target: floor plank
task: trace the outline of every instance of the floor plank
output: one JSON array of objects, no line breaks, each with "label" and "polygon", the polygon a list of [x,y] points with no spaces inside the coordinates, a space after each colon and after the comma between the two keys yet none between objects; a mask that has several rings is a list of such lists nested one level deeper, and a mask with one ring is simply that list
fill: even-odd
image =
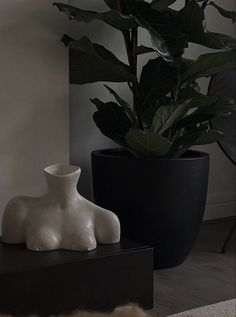
[{"label": "floor plank", "polygon": [[226,220],[218,223],[206,223],[202,225],[196,245],[188,258],[181,266],[174,268],[163,270],[158,270],[154,272],[154,309],[151,316],[160,317],[165,317],[169,315],[206,305],[216,303],[222,301],[231,299],[236,297],[236,290],[235,286],[236,276],[235,236],[232,238],[225,254],[220,253],[221,247],[234,220]]}]

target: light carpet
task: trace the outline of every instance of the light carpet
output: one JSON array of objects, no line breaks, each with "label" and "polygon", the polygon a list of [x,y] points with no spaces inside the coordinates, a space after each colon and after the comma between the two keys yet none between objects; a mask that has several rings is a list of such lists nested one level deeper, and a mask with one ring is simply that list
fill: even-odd
[{"label": "light carpet", "polygon": [[184,312],[169,316],[170,317],[235,317],[236,315],[236,298],[232,300],[226,301],[211,305],[202,307],[189,311]]}]

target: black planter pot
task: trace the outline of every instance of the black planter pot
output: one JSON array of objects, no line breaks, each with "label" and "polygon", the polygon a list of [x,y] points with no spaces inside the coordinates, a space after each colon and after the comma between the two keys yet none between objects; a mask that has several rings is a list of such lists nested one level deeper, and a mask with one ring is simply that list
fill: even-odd
[{"label": "black planter pot", "polygon": [[138,242],[147,243],[154,247],[154,268],[164,268],[176,266],[182,263],[190,252],[196,239],[204,213],[206,201],[209,169],[209,155],[203,152],[189,151],[182,157],[177,159],[150,159],[140,160],[136,159],[121,149],[98,150],[92,153],[92,166],[95,203],[116,213],[121,220],[122,236]]}]

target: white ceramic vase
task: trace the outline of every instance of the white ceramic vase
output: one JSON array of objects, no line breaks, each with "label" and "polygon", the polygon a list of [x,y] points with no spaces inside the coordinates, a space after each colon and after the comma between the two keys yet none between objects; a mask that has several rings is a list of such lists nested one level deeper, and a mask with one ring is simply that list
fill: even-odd
[{"label": "white ceramic vase", "polygon": [[80,251],[89,251],[95,249],[98,243],[103,244],[114,244],[120,242],[120,223],[118,217],[112,212],[99,207],[86,199],[79,194],[76,186],[82,170],[78,167],[69,165],[55,164],[44,169],[45,174],[48,187],[47,193],[43,196],[38,198],[28,197],[16,197],[9,201],[4,211],[2,223],[2,240],[7,243],[26,243],[28,249],[35,251],[43,251],[60,249],[64,249]]}]

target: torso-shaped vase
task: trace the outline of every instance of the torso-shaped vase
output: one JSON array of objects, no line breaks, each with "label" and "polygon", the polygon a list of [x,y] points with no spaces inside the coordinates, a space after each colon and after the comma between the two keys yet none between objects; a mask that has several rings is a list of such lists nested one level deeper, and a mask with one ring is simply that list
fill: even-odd
[{"label": "torso-shaped vase", "polygon": [[2,240],[7,243],[26,243],[28,249],[35,251],[44,251],[49,250],[64,249],[80,251],[89,251],[95,249],[98,243],[103,244],[114,244],[120,242],[120,223],[118,217],[112,212],[99,207],[86,199],[79,194],[76,187],[81,171],[78,167],[69,165],[55,164],[44,169],[45,174],[48,186],[48,192],[42,197],[37,198],[29,197],[16,197],[9,201],[4,211],[2,223]]}]

